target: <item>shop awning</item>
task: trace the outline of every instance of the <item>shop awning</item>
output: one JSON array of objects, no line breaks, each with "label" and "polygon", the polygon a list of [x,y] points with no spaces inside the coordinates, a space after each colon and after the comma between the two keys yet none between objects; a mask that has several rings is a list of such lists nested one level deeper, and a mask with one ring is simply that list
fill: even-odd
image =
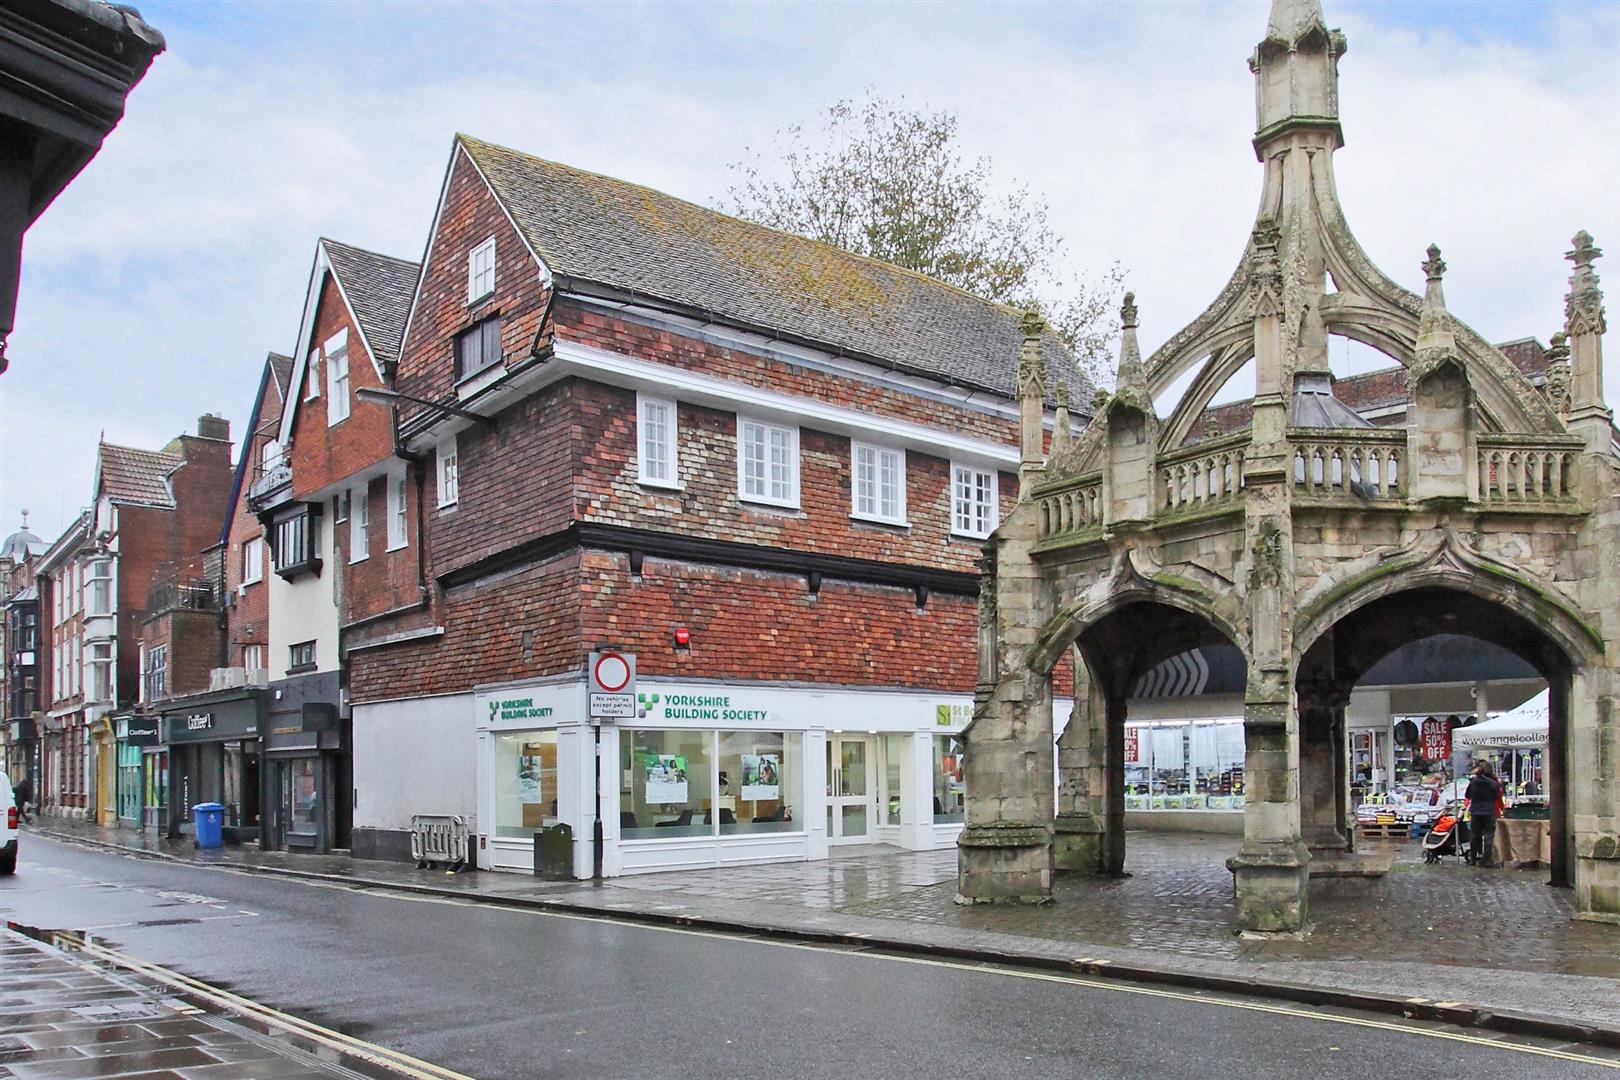
[{"label": "shop awning", "polygon": [[1456,729],[1453,733],[1453,742],[1458,746],[1464,748],[1544,746],[1548,740],[1550,691],[1545,690],[1517,708],[1470,727]]}]

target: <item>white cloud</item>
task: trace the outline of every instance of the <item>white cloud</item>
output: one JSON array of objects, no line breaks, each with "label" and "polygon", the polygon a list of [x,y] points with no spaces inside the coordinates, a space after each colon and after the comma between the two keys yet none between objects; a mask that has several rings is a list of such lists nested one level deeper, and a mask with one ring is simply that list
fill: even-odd
[{"label": "white cloud", "polygon": [[[703,200],[722,194],[741,149],[865,86],[957,111],[967,152],[992,157],[999,177],[1045,194],[1079,268],[1122,262],[1139,297],[1148,347],[1197,314],[1225,281],[1243,246],[1260,192],[1247,57],[1264,24],[1259,4],[1022,7],[674,6],[419,8],[405,31],[360,5],[319,8],[320,24],[371,46],[360,64],[331,65],[321,52],[254,38],[265,26],[193,19],[203,9],[144,7],[171,39],[100,155],[30,232],[11,370],[0,379],[0,533],[28,506],[45,534],[87,498],[96,436],[157,447],[207,411],[223,411],[241,432],[265,351],[290,351],[315,240],[322,234],[407,257],[419,258],[454,130]],[[1352,44],[1341,70],[1347,147],[1336,156],[1340,191],[1352,225],[1375,262],[1411,288],[1430,240],[1446,249],[1450,308],[1493,340],[1549,335],[1561,322],[1568,236],[1584,226],[1620,256],[1620,7],[1567,4],[1524,42],[1488,27],[1468,37],[1421,22],[1422,7],[1328,4]],[[468,43],[492,42],[490,63],[467,66]],[[255,9],[258,19],[303,17],[310,8]],[[1607,394],[1620,403],[1620,360],[1611,360]]]}]

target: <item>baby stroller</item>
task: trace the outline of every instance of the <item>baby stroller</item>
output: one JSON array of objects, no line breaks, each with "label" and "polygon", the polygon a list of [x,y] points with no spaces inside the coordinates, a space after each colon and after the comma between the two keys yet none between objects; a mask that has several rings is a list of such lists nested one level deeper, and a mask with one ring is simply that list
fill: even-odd
[{"label": "baby stroller", "polygon": [[1468,850],[1469,835],[1467,822],[1463,820],[1463,805],[1461,800],[1453,800],[1435,821],[1421,840],[1425,863],[1436,864],[1445,856],[1453,856],[1468,861],[1471,857]]}]

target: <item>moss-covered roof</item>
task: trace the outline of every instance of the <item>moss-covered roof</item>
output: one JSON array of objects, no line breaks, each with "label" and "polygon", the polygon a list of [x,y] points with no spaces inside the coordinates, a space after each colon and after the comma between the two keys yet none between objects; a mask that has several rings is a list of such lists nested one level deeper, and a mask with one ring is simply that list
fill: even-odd
[{"label": "moss-covered roof", "polygon": [[[982,299],[936,279],[823,243],[733,217],[649,188],[549,161],[461,135],[457,138],[536,253],[569,285],[592,284],[668,302],[738,326],[770,332],[957,384],[1013,396],[1021,334],[1019,310]],[[1092,394],[1066,347],[1049,331],[1044,352],[1050,378],[1068,377],[1077,402],[1087,402]]]}]

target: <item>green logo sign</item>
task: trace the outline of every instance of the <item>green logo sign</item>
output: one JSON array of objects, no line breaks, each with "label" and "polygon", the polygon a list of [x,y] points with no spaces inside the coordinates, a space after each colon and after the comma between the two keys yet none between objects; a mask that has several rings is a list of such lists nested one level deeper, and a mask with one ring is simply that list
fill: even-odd
[{"label": "green logo sign", "polygon": [[532,697],[494,700],[489,701],[489,720],[492,724],[498,720],[504,722],[546,718],[552,716],[553,710],[550,706],[535,706]]}]

